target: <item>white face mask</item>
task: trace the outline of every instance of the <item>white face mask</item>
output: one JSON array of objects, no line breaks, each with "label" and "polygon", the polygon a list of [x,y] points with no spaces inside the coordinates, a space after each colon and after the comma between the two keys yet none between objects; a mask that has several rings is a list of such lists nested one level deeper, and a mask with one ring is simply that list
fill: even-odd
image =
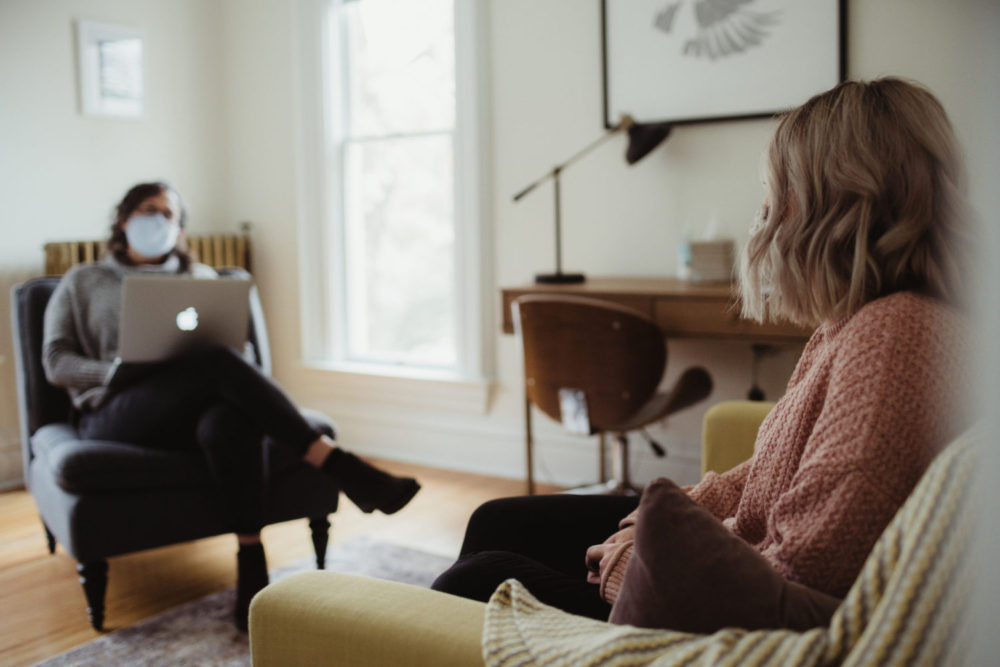
[{"label": "white face mask", "polygon": [[159,213],[147,215],[136,215],[129,220],[125,228],[126,237],[130,248],[144,257],[151,258],[161,257],[174,249],[179,233],[179,225],[172,224],[164,215]]}]

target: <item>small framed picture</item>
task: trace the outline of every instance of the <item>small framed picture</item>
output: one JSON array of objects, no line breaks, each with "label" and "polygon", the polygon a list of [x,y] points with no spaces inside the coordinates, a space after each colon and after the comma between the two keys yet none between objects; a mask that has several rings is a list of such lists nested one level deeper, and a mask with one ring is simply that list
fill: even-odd
[{"label": "small framed picture", "polygon": [[143,41],[142,31],[127,27],[78,19],[77,24],[78,59],[81,113],[88,116],[142,117],[144,108]]},{"label": "small framed picture", "polygon": [[614,126],[625,113],[641,123],[671,122],[676,124],[768,116],[799,106],[812,96],[834,86],[845,77],[845,1],[839,0],[602,0],[604,75],[604,108],[606,128]]}]

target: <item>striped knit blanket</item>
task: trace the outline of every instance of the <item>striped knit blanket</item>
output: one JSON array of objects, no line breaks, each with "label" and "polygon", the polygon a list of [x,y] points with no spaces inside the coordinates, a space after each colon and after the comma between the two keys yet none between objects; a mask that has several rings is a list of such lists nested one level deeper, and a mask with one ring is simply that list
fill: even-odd
[{"label": "striped knit blanket", "polygon": [[497,589],[488,605],[483,637],[483,657],[488,666],[585,665],[908,665],[961,664],[966,627],[961,615],[973,580],[965,560],[975,516],[966,498],[983,435],[974,428],[949,445],[929,468],[878,541],[856,581],[828,626],[802,633],[780,630],[752,631],[726,628],[708,636],[619,626],[567,614],[538,602],[517,580],[508,580]]}]

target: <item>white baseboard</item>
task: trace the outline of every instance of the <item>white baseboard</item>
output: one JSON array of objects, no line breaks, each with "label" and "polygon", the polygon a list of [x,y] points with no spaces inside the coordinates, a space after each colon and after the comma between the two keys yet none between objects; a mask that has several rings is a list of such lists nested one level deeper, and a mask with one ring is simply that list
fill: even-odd
[{"label": "white baseboard", "polygon": [[[339,439],[345,447],[363,455],[472,473],[524,480],[526,461],[523,430],[446,420],[426,422],[420,419],[413,420],[402,417],[363,415],[348,411],[335,416],[340,432]],[[542,428],[536,430],[534,473],[537,481],[569,486],[595,482],[599,463],[597,439],[570,435]],[[635,483],[644,484],[657,477],[666,476],[682,484],[695,483],[700,475],[700,458],[689,453],[675,453],[664,459],[656,458],[639,437],[632,439],[631,474]]]},{"label": "white baseboard", "polygon": [[19,478],[15,480],[7,480],[0,482],[0,492],[12,491],[13,490],[24,489],[24,484],[23,480]]},{"label": "white baseboard", "polygon": [[7,490],[18,487],[23,486],[22,457],[19,427],[15,426],[0,427],[0,490]]}]

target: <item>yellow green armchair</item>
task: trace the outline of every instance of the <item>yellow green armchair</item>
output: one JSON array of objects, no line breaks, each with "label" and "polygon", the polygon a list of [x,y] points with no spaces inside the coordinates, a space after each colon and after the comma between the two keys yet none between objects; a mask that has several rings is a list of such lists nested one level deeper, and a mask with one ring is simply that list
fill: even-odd
[{"label": "yellow green armchair", "polygon": [[[708,665],[727,664],[816,666],[834,664],[854,665],[963,664],[965,647],[962,612],[976,577],[965,559],[978,513],[967,494],[985,437],[977,427],[960,436],[938,456],[875,545],[854,585],[827,626],[805,631],[723,629],[707,635],[621,626],[568,614],[537,602],[517,581],[509,580],[499,587],[487,605],[407,585],[326,572],[302,573],[267,587],[252,602],[250,623],[251,651],[254,665],[400,665],[411,666],[524,665]],[[745,407],[721,408],[710,415],[709,421],[736,415],[739,420],[748,416]],[[713,423],[709,433],[737,433]]]},{"label": "yellow green armchair", "polygon": [[713,406],[707,411],[703,421],[702,440],[702,475],[710,471],[722,473],[738,465],[752,456],[757,433],[762,422],[774,406],[774,403],[761,401],[726,401]]}]

